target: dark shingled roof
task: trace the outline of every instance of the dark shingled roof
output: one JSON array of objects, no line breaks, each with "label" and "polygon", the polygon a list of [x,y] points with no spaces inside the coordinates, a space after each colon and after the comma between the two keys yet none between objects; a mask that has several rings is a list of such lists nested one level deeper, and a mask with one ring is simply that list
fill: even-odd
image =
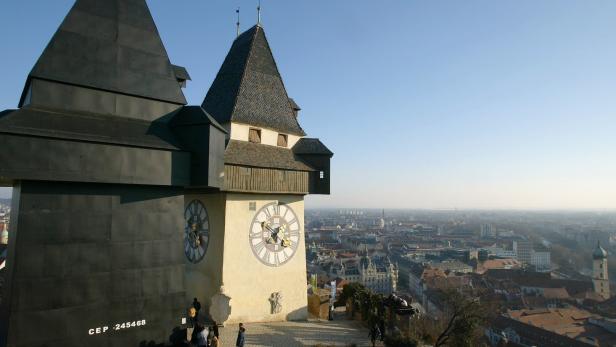
[{"label": "dark shingled roof", "polygon": [[304,171],[316,171],[312,167],[308,166],[297,158],[290,149],[279,147],[248,142],[235,140],[230,140],[226,148],[224,158],[225,164],[229,164],[256,167],[280,169]]},{"label": "dark shingled roof", "polygon": [[176,76],[145,0],[77,0],[38,60],[28,78],[38,78],[164,101],[179,104],[186,104],[186,100],[177,81]]},{"label": "dark shingled roof", "polygon": [[194,125],[211,124],[217,128],[227,134],[227,131],[200,106],[183,106],[179,112],[175,114],[170,122],[171,127],[178,126],[187,126]]},{"label": "dark shingled roof", "polygon": [[291,104],[293,110],[299,110],[297,111],[301,110],[301,107],[297,104],[293,98],[289,98],[289,100]]},{"label": "dark shingled roof", "polygon": [[294,146],[292,149],[295,154],[319,154],[333,156],[333,152],[330,151],[319,139],[315,138],[301,138]]},{"label": "dark shingled roof", "polygon": [[172,150],[180,150],[179,143],[166,124],[162,122],[155,122],[97,114],[70,112],[57,110],[39,109],[26,106],[17,110],[7,110],[0,113],[0,133],[4,133],[62,139],[124,145],[149,148]]},{"label": "dark shingled roof", "polygon": [[186,68],[181,66],[176,65],[172,65],[176,79],[185,81],[187,80],[191,80],[191,78]]},{"label": "dark shingled roof", "polygon": [[202,104],[203,108],[222,124],[230,121],[268,128],[281,132],[304,136],[305,134],[294,115],[293,107],[286,91],[262,27],[257,25],[236,38]]}]

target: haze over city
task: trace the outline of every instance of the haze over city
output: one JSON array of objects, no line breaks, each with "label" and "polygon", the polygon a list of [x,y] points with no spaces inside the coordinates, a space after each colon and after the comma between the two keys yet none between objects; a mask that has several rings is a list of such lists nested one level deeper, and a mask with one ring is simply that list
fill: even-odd
[{"label": "haze over city", "polygon": [[[331,196],[307,197],[307,208],[335,207],[460,209],[616,209],[616,162],[610,160],[616,147],[616,100],[612,95],[616,87],[616,49],[612,40],[616,36],[615,1],[471,2],[446,1],[436,2],[389,1],[384,5],[372,2],[338,1],[283,2],[263,1],[263,21],[289,95],[301,106],[300,120],[307,133],[316,133],[333,150]],[[148,1],[171,60],[187,68],[192,78],[184,92],[190,104],[200,104],[235,36],[235,6],[241,6],[242,31],[256,23],[255,1],[189,1],[176,2]],[[15,108],[28,72],[74,1],[70,0],[14,2],[4,4],[0,16],[0,32],[10,32],[19,27],[20,35],[0,35],[6,67],[0,87],[0,108]],[[9,197],[8,188],[0,188],[0,197]],[[168,12],[182,13],[180,17],[168,16]],[[29,25],[22,25],[26,12]]]}]

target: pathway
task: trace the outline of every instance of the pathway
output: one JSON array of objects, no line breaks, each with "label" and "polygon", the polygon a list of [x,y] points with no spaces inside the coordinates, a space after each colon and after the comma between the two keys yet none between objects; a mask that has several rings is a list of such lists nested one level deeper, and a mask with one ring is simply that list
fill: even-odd
[{"label": "pathway", "polygon": [[[246,332],[246,346],[272,346],[277,347],[310,346],[320,345],[325,347],[334,346],[344,347],[353,344],[357,346],[371,346],[368,336],[368,330],[358,322],[349,320],[323,321],[309,320],[311,321],[296,322],[251,323],[245,324]],[[220,328],[220,334],[222,338],[223,346],[235,346],[235,343],[238,329],[236,324]],[[377,344],[377,346],[382,346],[382,344]]]}]

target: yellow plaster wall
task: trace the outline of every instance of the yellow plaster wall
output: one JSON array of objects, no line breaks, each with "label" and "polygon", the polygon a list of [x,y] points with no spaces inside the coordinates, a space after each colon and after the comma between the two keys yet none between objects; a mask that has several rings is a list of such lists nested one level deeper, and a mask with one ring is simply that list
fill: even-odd
[{"label": "yellow plaster wall", "polygon": [[[279,132],[272,129],[265,128],[253,126],[248,125],[239,123],[231,122],[224,125],[225,129],[230,133],[230,138],[234,140],[248,141],[249,133],[249,128],[256,128],[261,130],[261,144],[269,145],[273,146],[277,146],[277,140]],[[301,137],[296,135],[287,134],[287,148],[292,148],[297,142]]]},{"label": "yellow plaster wall", "polygon": [[[232,194],[227,194],[225,214],[226,222],[223,267],[223,280],[227,296],[231,297],[232,311],[227,323],[293,320],[302,320],[307,318],[307,291],[304,233],[304,202],[302,196],[292,195]],[[254,256],[249,243],[249,228],[256,212],[265,205],[275,201],[283,202],[293,209],[298,218],[301,228],[299,246],[292,259],[278,267],[271,267],[262,263]],[[271,315],[271,306],[268,299],[273,292],[281,292],[283,296],[281,313]],[[256,202],[256,211],[249,211],[249,202]]]}]

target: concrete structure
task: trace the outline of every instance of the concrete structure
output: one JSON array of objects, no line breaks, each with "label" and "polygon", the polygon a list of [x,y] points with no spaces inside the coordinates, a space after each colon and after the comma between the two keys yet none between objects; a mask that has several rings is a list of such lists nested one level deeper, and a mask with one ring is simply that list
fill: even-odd
[{"label": "concrete structure", "polygon": [[610,292],[608,274],[608,264],[607,253],[601,246],[599,242],[597,242],[597,246],[593,252],[593,274],[592,278],[594,291],[599,295],[605,300],[610,299]]},{"label": "concrete structure", "polygon": [[517,253],[516,251],[512,249],[508,249],[500,247],[488,247],[484,249],[489,252],[489,254],[499,258],[517,259]]},{"label": "concrete structure", "polygon": [[491,224],[481,224],[480,229],[480,237],[485,238],[490,237],[494,237],[496,234],[496,228]]},{"label": "concrete structure", "polygon": [[532,241],[524,239],[513,240],[513,249],[516,253],[517,259],[524,264],[531,264],[533,247]]},{"label": "concrete structure", "polygon": [[547,249],[542,249],[540,250],[533,250],[531,254],[531,259],[530,264],[535,267],[535,271],[542,272],[551,272],[551,252]]}]

